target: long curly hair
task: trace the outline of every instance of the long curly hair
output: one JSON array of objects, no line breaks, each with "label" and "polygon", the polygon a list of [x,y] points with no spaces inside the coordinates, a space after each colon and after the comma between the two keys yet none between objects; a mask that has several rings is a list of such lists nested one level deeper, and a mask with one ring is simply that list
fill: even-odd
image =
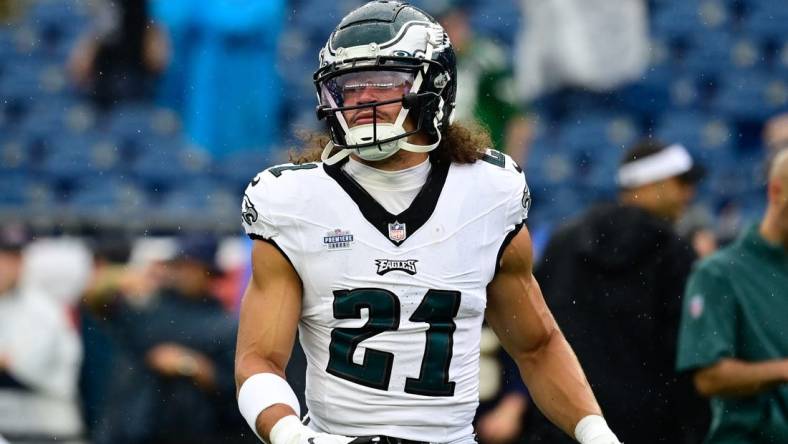
[{"label": "long curly hair", "polygon": [[[484,155],[486,149],[493,147],[488,130],[479,124],[465,122],[463,123],[454,123],[449,126],[439,146],[429,153],[434,160],[465,164],[474,163]],[[303,132],[297,135],[302,141],[302,147],[298,149],[290,149],[289,159],[292,163],[297,164],[320,161],[321,154],[326,144],[330,141],[330,137],[324,133],[315,133]]]}]

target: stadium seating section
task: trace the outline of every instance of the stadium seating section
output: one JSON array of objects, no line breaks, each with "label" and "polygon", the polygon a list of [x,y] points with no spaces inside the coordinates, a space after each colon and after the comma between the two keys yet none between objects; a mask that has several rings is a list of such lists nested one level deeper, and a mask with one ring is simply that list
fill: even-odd
[{"label": "stadium seating section", "polygon": [[[214,161],[185,140],[175,114],[151,104],[124,104],[103,115],[73,91],[64,72],[64,62],[74,41],[89,20],[83,2],[40,0],[27,9],[23,17],[0,29],[0,216],[26,217],[33,220],[102,226],[165,227],[197,226],[237,232],[239,196],[247,180],[263,166],[260,153],[243,153]],[[752,217],[761,209],[759,193],[762,156],[759,134],[763,120],[788,104],[788,9],[781,0],[653,0],[649,2],[652,40],[652,65],[642,79],[601,100],[562,96],[572,110],[541,121],[526,169],[534,196],[533,223],[556,223],[573,214],[593,200],[611,196],[615,191],[614,170],[623,148],[644,134],[683,143],[709,167],[710,176],[702,187],[701,200],[711,208],[719,208],[722,202],[735,201]],[[286,84],[289,128],[315,128],[312,75],[318,49],[336,21],[359,1],[292,0],[282,41],[281,72]],[[520,24],[516,0],[475,1],[473,23],[478,32],[492,36],[511,48]],[[289,132],[282,137],[283,145],[290,140]],[[428,7],[430,1],[412,2]],[[542,101],[532,108],[539,113]]]}]

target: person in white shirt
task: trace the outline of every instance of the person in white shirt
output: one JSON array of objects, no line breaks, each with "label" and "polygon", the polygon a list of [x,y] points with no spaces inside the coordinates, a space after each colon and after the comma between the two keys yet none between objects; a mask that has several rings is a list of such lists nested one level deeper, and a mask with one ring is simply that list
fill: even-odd
[{"label": "person in white shirt", "polygon": [[26,246],[27,238],[21,228],[10,226],[0,227],[0,434],[11,441],[56,440],[63,442],[75,442],[80,440],[84,431],[78,400],[77,383],[82,357],[82,349],[79,336],[70,314],[69,305],[86,285],[92,259],[86,248],[72,242],[38,241],[32,246]]}]

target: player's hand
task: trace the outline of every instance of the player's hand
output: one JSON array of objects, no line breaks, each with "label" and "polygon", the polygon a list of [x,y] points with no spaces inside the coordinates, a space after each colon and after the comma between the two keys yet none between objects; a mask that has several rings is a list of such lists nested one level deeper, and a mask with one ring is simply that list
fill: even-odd
[{"label": "player's hand", "polygon": [[271,444],[362,444],[361,440],[365,438],[357,438],[317,432],[303,425],[296,416],[286,416],[278,421],[273,427],[269,435]]},{"label": "player's hand", "polygon": [[523,395],[515,394],[510,394],[501,401],[497,407],[480,418],[477,424],[476,431],[481,441],[491,443],[502,443],[511,442],[515,440],[521,432],[522,428],[522,415],[525,409],[526,402]]},{"label": "player's hand", "polygon": [[196,375],[201,367],[211,365],[203,355],[196,351],[179,345],[174,343],[163,343],[154,347],[147,353],[146,360],[150,367],[160,373],[166,376],[186,376],[191,377]]}]

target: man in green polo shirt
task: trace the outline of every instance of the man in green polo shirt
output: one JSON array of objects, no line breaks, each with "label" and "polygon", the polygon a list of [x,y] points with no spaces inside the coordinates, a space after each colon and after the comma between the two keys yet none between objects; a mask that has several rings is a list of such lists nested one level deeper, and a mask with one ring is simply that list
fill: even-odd
[{"label": "man in green polo shirt", "polygon": [[713,421],[705,442],[709,444],[728,443],[788,443],[788,149],[784,149],[774,159],[769,174],[767,211],[760,224],[750,227],[736,242],[700,263],[688,281],[681,324],[677,366],[680,371],[694,370],[694,383],[700,393],[711,398]]}]

